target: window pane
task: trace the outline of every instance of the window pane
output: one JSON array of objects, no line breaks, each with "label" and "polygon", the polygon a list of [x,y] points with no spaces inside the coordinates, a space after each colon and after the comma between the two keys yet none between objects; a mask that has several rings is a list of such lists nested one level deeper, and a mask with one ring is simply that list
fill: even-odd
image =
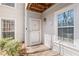
[{"label": "window pane", "polygon": [[66,41],[64,42],[69,42],[73,43],[74,37],[74,28],[72,27],[67,27],[65,28],[58,28],[58,39],[61,40]]},{"label": "window pane", "polygon": [[62,28],[58,28],[58,39],[61,40],[63,39],[63,29]]},{"label": "window pane", "polygon": [[62,13],[58,15],[58,26],[73,26],[75,24],[73,23],[74,17],[74,13],[73,9]]},{"label": "window pane", "polygon": [[15,28],[14,30],[14,21],[12,20],[2,20],[2,34],[3,38],[12,37],[14,40],[14,34],[15,36],[14,32]]},{"label": "window pane", "polygon": [[67,24],[67,26],[73,26],[74,25],[73,20],[74,22],[74,11],[73,10],[69,10],[68,13]]},{"label": "window pane", "polygon": [[72,26],[71,28],[67,28],[67,37],[69,38],[69,42],[73,42],[74,36],[74,28]]},{"label": "window pane", "polygon": [[62,14],[59,14],[58,17],[58,26],[63,26],[63,24],[64,18]]},{"label": "window pane", "polygon": [[63,40],[69,42],[71,42],[72,44],[74,37],[74,32],[73,34],[74,30],[73,32],[74,28],[72,27],[68,27],[70,28],[63,28]]},{"label": "window pane", "polygon": [[67,32],[67,28],[63,28],[63,39],[64,41],[68,41]]},{"label": "window pane", "polygon": [[2,3],[2,5],[7,5],[8,6],[15,7],[15,4],[13,3]]}]

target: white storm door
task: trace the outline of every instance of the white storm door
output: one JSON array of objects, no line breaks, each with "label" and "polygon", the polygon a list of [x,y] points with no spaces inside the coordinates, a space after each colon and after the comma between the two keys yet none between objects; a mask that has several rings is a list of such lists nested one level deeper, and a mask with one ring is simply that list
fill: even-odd
[{"label": "white storm door", "polygon": [[41,20],[40,19],[30,18],[29,21],[29,39],[30,45],[34,45],[42,43],[41,42]]}]

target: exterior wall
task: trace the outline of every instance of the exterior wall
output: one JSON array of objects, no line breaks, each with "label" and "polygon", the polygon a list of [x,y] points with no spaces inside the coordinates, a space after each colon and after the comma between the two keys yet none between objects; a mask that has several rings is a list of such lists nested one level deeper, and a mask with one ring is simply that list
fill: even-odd
[{"label": "exterior wall", "polygon": [[[23,3],[15,3],[15,7],[10,7],[5,5],[0,5],[0,21],[1,21],[1,19],[10,19],[10,20],[14,20],[15,21],[15,39],[22,40],[24,39],[24,4]],[[0,36],[2,35],[0,34]],[[1,28],[0,28],[1,31]],[[1,23],[0,24],[1,25]],[[1,27],[1,26],[0,26]],[[1,33],[1,32],[0,32]]]},{"label": "exterior wall", "polygon": [[[78,44],[79,40],[79,26],[78,28],[79,21],[78,23],[79,15],[79,4],[58,4],[58,5],[57,7],[57,3],[56,5],[52,7],[43,13],[43,18],[46,18],[48,20],[45,22],[43,22],[43,26],[44,28],[43,29],[44,33],[43,31],[44,39],[44,43],[47,47],[51,48],[56,51],[61,52],[65,55],[68,55],[66,56],[71,55],[71,56],[74,55],[79,55],[79,42]],[[74,9],[74,14],[75,12],[74,17],[75,17],[74,20],[74,43],[72,44],[65,42],[61,42],[61,44],[58,40],[58,33],[57,35],[58,32],[57,27],[58,29],[57,23],[57,19],[56,15],[59,13],[63,13],[61,12],[65,11],[69,9],[73,9],[72,8]]]},{"label": "exterior wall", "polygon": [[25,38],[25,36],[24,32],[25,33],[24,29],[26,28],[24,28],[25,24],[24,21],[25,23],[25,4],[23,3],[19,3],[17,4],[16,5],[16,10],[17,8],[16,13],[16,19],[17,17],[16,22],[16,39],[25,40],[24,36]]},{"label": "exterior wall", "polygon": [[49,47],[50,49],[51,45],[52,40],[51,42],[52,36],[50,36],[55,34],[54,31],[54,27],[55,29],[54,24],[54,19],[53,21],[54,17],[53,13],[50,17],[50,15],[45,17],[46,19],[46,21],[43,21],[43,33],[44,39],[43,37],[44,41],[43,39],[45,45]]},{"label": "exterior wall", "polygon": [[[24,13],[26,13],[25,16],[25,28],[27,28],[27,30],[25,30],[26,34],[25,32],[26,37],[25,35],[25,40],[29,47],[30,43],[29,38],[29,30],[28,23],[30,18],[41,19],[41,14],[36,12],[28,11],[28,10]],[[41,40],[42,40],[42,39],[41,38]]]},{"label": "exterior wall", "polygon": [[[51,41],[52,37],[54,41],[54,38],[56,41],[57,35],[57,23],[55,19],[54,21],[55,17],[55,12],[71,4],[66,4],[61,3],[57,4],[53,6],[44,12],[43,11],[42,18],[42,19],[46,18],[46,22],[43,21],[43,33],[44,37],[43,36],[45,45],[48,45],[46,46],[51,47],[51,45],[52,39]],[[45,39],[46,36],[48,38]],[[49,38],[50,38],[50,39],[49,40]],[[49,42],[50,42],[50,43],[49,44]]]}]

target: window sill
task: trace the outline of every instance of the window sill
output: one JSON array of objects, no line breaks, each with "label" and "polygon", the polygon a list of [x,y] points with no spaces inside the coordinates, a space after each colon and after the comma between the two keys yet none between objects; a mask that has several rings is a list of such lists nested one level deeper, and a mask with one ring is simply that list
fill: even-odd
[{"label": "window sill", "polygon": [[3,5],[1,4],[0,6],[7,7],[8,8],[15,9],[16,7],[17,6],[11,7],[12,6]]}]

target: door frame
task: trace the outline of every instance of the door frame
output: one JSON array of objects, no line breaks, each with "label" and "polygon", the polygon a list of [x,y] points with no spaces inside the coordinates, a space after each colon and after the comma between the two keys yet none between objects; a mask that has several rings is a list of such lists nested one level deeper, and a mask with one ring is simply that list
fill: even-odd
[{"label": "door frame", "polygon": [[[35,18],[31,17],[27,19],[25,19],[25,42],[27,45],[28,46],[32,46],[30,43],[30,37],[29,39],[30,34],[29,25],[29,20],[32,19],[38,19],[40,18]],[[41,18],[40,21],[40,43],[37,44],[41,44],[42,43],[41,32]]]}]

